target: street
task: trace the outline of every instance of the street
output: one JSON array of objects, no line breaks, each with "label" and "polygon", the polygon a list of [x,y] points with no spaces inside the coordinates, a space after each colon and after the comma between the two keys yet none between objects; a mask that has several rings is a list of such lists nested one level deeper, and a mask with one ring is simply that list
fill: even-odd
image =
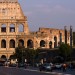
[{"label": "street", "polygon": [[14,68],[6,67],[0,67],[0,75],[53,75],[51,74],[47,74],[42,72],[32,71],[22,69],[18,68]]},{"label": "street", "polygon": [[[40,72],[39,70],[35,69],[27,69],[21,68],[11,67],[13,68],[9,67],[0,67],[0,75],[71,75],[75,75],[75,71],[73,70],[69,71],[71,70],[69,70],[63,73],[63,71],[56,70],[52,72],[43,72],[45,71]],[[69,73],[70,74],[68,74],[68,73]]]}]

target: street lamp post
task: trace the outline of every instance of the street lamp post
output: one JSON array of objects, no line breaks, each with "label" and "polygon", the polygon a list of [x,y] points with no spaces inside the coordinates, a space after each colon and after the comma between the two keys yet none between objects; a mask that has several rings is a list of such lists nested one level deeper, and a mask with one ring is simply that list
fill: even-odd
[{"label": "street lamp post", "polygon": [[24,58],[23,57],[23,53],[24,51],[22,49],[22,63],[23,65]]},{"label": "street lamp post", "polygon": [[72,26],[70,26],[70,46],[72,50]]}]

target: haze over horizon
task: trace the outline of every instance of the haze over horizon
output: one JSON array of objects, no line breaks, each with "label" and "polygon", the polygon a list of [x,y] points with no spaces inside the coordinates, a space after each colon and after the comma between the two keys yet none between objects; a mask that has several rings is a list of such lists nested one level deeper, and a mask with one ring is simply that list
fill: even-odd
[{"label": "haze over horizon", "polygon": [[75,24],[74,26],[75,22],[75,0],[18,0],[20,4],[24,14],[25,14],[26,17],[27,15],[28,24],[30,31],[35,31],[39,30],[39,27],[53,28],[60,29],[64,29],[64,26],[67,26],[67,29],[70,29],[70,24],[72,27],[74,32],[75,30]]}]

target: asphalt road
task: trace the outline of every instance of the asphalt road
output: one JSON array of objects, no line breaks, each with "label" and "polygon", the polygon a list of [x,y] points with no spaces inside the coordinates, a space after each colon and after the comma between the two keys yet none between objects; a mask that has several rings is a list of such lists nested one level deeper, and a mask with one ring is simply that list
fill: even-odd
[{"label": "asphalt road", "polygon": [[[63,74],[60,72],[61,73],[57,72],[53,71],[54,72],[41,72],[37,70],[33,69],[35,70],[25,69],[21,68],[17,68],[5,67],[0,67],[0,75],[69,75],[67,74]],[[72,75],[73,75],[73,74],[72,73]]]},{"label": "asphalt road", "polygon": [[6,67],[0,67],[0,75],[53,75],[53,74],[41,72],[35,71],[31,71],[18,68],[14,68]]}]

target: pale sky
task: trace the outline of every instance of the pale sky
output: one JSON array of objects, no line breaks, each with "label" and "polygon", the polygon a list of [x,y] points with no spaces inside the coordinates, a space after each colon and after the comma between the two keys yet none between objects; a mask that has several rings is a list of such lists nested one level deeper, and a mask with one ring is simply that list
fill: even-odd
[{"label": "pale sky", "polygon": [[39,27],[54,28],[60,29],[64,29],[64,25],[65,27],[66,25],[68,30],[70,28],[70,24],[73,28],[73,31],[75,31],[75,0],[18,0],[20,4],[25,15],[26,17],[27,15],[28,24],[30,31],[35,31],[39,30]]}]

